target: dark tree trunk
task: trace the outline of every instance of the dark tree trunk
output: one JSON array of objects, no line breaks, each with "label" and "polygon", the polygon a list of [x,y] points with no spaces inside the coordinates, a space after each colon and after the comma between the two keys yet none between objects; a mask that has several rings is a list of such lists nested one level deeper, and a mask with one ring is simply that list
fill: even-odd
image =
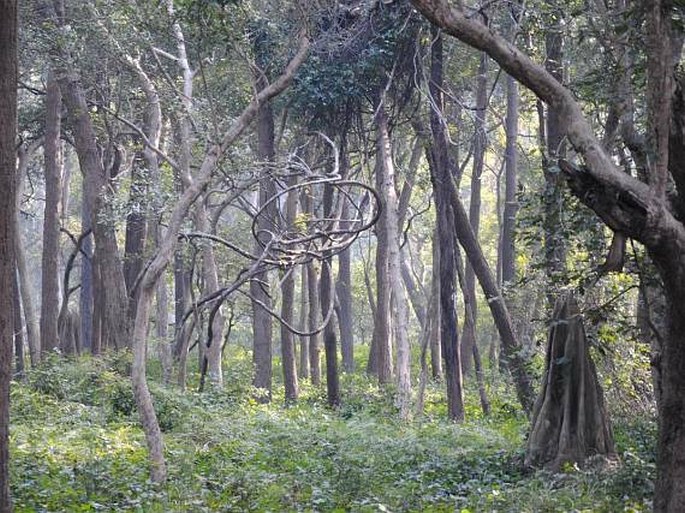
[{"label": "dark tree trunk", "polygon": [[[469,208],[469,220],[474,233],[478,237],[480,222],[481,200],[481,183],[487,142],[486,133],[486,113],[488,102],[488,83],[487,76],[489,59],[486,53],[482,53],[478,73],[476,97],[476,106],[473,151],[473,163],[471,179],[471,196]],[[478,308],[475,285],[475,277],[471,265],[467,261],[465,271],[465,293],[471,306],[472,315],[465,315],[464,327],[462,333],[462,367],[465,373],[471,370],[473,347],[477,342],[475,322]]]},{"label": "dark tree trunk", "polygon": [[[322,315],[324,319],[330,317],[324,329],[323,335],[326,366],[327,392],[327,400],[330,407],[334,408],[340,405],[340,391],[337,356],[337,341],[335,328],[332,315],[329,316],[330,311],[333,307],[332,296],[334,292],[333,276],[331,267],[332,259],[330,255],[326,255],[326,259],[322,264],[320,288],[321,308]],[[324,186],[323,205],[324,217],[331,219],[333,211],[333,190],[331,186]]]},{"label": "dark tree trunk", "polygon": [[58,270],[60,214],[59,210],[61,195],[62,167],[61,150],[61,93],[52,72],[48,78],[46,98],[46,117],[44,147],[45,185],[45,199],[43,233],[43,242],[41,280],[41,315],[40,319],[41,349],[43,353],[51,351],[60,345],[58,333],[57,321],[59,313],[59,274]]},{"label": "dark tree trunk", "polygon": [[126,225],[123,269],[126,287],[129,300],[129,314],[133,320],[135,316],[136,294],[134,290],[136,280],[142,269],[144,248],[148,230],[146,213],[147,207],[146,202],[148,177],[142,172],[142,155],[137,154],[131,170],[131,180],[129,200],[129,212],[126,219]]},{"label": "dark tree trunk", "polygon": [[[269,402],[271,398],[272,374],[272,320],[270,314],[258,303],[261,302],[271,309],[271,298],[267,291],[268,285],[268,273],[260,273],[250,283],[250,293],[253,299],[252,305],[253,313],[253,359],[255,366],[254,386],[267,392],[261,399]],[[268,103],[260,106],[257,116],[258,154],[259,159],[266,162],[273,161],[275,154],[273,107]],[[264,205],[275,193],[275,187],[270,177],[266,176],[260,180],[258,207]],[[261,215],[259,229],[265,233],[274,231],[274,227],[270,223],[277,223],[277,214],[274,203],[265,217]],[[257,90],[263,90],[267,84],[267,78],[261,73],[257,79]],[[256,242],[256,249],[259,255],[266,240]]]},{"label": "dark tree trunk", "polygon": [[430,120],[433,142],[428,154],[428,158],[436,207],[436,217],[439,252],[440,308],[441,343],[447,389],[448,415],[450,419],[459,421],[464,419],[463,391],[461,361],[456,308],[456,267],[454,228],[455,221],[449,194],[452,181],[453,163],[449,156],[448,143],[441,117],[443,110],[443,59],[442,38],[437,29],[433,29],[433,44],[431,50],[431,76],[429,85],[432,97],[435,104],[431,109]]},{"label": "dark tree trunk", "polygon": [[614,456],[613,437],[600,386],[594,365],[590,357],[588,344],[579,308],[575,299],[570,293],[558,298],[555,306],[548,341],[545,371],[541,391],[535,403],[525,459],[526,465],[541,465],[558,472],[565,463],[576,463],[582,466],[587,457],[596,455]]},{"label": "dark tree trunk", "polygon": [[0,121],[0,192],[0,271],[0,288],[3,292],[0,296],[0,513],[8,513],[12,511],[9,482],[9,389],[11,378],[14,330],[12,296],[8,291],[12,291],[16,278],[15,252],[16,208],[16,154],[15,150],[17,131],[17,82],[18,78],[17,43],[17,0],[0,0]]}]

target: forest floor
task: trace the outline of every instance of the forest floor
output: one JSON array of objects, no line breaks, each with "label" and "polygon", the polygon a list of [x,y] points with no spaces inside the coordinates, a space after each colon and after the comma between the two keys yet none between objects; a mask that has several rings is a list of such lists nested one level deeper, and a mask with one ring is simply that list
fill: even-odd
[{"label": "forest floor", "polygon": [[490,387],[494,413],[482,419],[475,393],[467,394],[467,421],[458,425],[446,421],[441,386],[432,384],[427,390],[425,415],[407,424],[398,421],[390,391],[383,390],[362,374],[342,376],[343,404],[337,412],[326,408],[324,390],[305,384],[297,406],[284,407],[281,389],[276,388],[272,405],[257,404],[249,386],[250,368],[248,353],[232,357],[226,372],[226,389],[220,392],[181,392],[153,381],[152,390],[165,439],[170,478],[164,486],[155,486],[147,480],[147,453],[126,374],[128,362],[126,355],[65,361],[56,357],[30,373],[25,381],[12,384],[11,462],[12,490],[16,511],[76,512],[95,511],[181,512],[235,511],[282,512],[289,511],[352,512],[598,512],[649,511],[654,477],[655,423],[650,419],[613,420],[620,463],[609,468],[566,468],[561,474],[522,470],[527,419],[518,412],[514,399]]}]

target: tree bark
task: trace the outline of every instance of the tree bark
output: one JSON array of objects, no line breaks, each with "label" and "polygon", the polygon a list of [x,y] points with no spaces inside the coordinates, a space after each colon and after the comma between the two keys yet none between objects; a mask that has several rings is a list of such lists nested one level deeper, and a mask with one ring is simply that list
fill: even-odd
[{"label": "tree bark", "polygon": [[[285,269],[286,275],[281,282],[281,317],[283,321],[280,325],[282,363],[285,391],[285,403],[293,403],[297,401],[299,392],[298,387],[295,342],[295,336],[288,326],[293,325],[295,296],[295,268]],[[297,190],[292,190],[287,195],[285,209],[285,221],[287,230],[295,225],[297,211]],[[296,178],[291,180],[289,185],[295,185]]]},{"label": "tree bark", "polygon": [[[474,233],[478,237],[480,222],[481,198],[481,183],[487,142],[486,133],[486,116],[488,104],[488,55],[482,52],[478,72],[476,95],[476,107],[474,131],[473,156],[473,163],[471,179],[471,192],[469,210],[469,221]],[[476,323],[478,307],[475,286],[475,278],[471,264],[467,260],[465,270],[465,294],[470,305],[472,315],[465,315],[464,325],[462,333],[462,368],[465,374],[472,368],[472,359],[473,347],[476,343]]]},{"label": "tree bark", "polygon": [[[299,324],[301,331],[307,332],[307,323],[309,308],[310,308],[309,301],[307,271],[306,266],[301,269],[300,300],[300,311]],[[309,346],[309,337],[305,336],[300,336],[300,348],[299,357],[298,376],[303,379],[308,379],[310,375]]]},{"label": "tree bark", "polygon": [[505,165],[505,200],[503,213],[501,247],[501,275],[503,284],[511,284],[515,279],[516,268],[515,263],[515,226],[518,209],[517,194],[517,173],[518,153],[517,149],[518,129],[518,106],[519,102],[517,81],[508,74],[506,80],[507,93],[506,132]]},{"label": "tree bark", "polygon": [[462,372],[456,308],[456,265],[454,227],[455,221],[452,209],[449,186],[454,187],[453,180],[454,163],[450,158],[447,139],[442,119],[443,109],[443,57],[442,36],[434,27],[431,51],[431,68],[429,88],[434,102],[430,112],[430,123],[433,141],[428,153],[428,158],[436,207],[436,220],[439,251],[440,308],[441,344],[447,388],[448,415],[451,420],[460,421],[464,419]]},{"label": "tree bark", "polygon": [[43,242],[41,280],[41,314],[40,318],[41,350],[44,353],[52,350],[60,345],[57,322],[59,313],[59,274],[58,270],[59,248],[60,208],[62,174],[61,137],[61,93],[52,71],[48,79],[46,97],[46,113],[44,149],[45,200],[43,227]]},{"label": "tree bark", "polygon": [[382,161],[377,171],[382,171],[381,194],[385,202],[384,208],[388,266],[387,271],[394,279],[389,280],[392,293],[392,315],[396,346],[397,397],[396,401],[401,419],[408,420],[411,414],[411,399],[412,395],[410,371],[410,346],[408,336],[407,300],[402,281],[398,278],[401,274],[398,214],[398,200],[396,191],[395,174],[387,116],[384,105],[380,105],[376,117],[376,121],[378,133],[378,152],[377,157]]},{"label": "tree bark", "polygon": [[0,513],[11,513],[12,509],[9,481],[9,423],[10,419],[9,400],[9,390],[11,378],[14,330],[12,296],[10,292],[16,279],[15,251],[16,243],[16,192],[17,186],[16,173],[17,99],[18,65],[17,50],[18,24],[16,0],[0,0],[0,83],[0,172],[0,261],[0,288],[3,292],[0,296]]},{"label": "tree bark", "polygon": [[[25,243],[19,215],[15,215],[16,226],[14,231],[16,240],[15,254],[22,304],[24,315],[31,366],[35,367],[40,361],[40,333],[39,322],[34,305],[35,292],[30,277],[26,256]],[[26,147],[22,146],[19,150],[17,177],[16,200],[16,211],[21,212],[20,204],[23,195],[24,181],[27,175],[29,160],[38,145],[30,145]]]},{"label": "tree bark", "polygon": [[309,338],[309,349],[311,380],[313,385],[317,386],[321,384],[321,366],[320,362],[321,342],[321,333],[313,333],[320,325],[321,321],[320,308],[320,302],[316,300],[320,290],[319,285],[318,273],[314,262],[306,263],[307,281],[309,302],[308,321],[308,329],[312,334]]},{"label": "tree bark", "polygon": [[[382,198],[382,211],[375,226],[376,238],[376,255],[375,259],[376,281],[376,310],[374,320],[373,347],[375,352],[374,356],[379,383],[383,384],[390,383],[393,377],[392,354],[391,298],[390,281],[388,270],[387,209],[386,199]],[[381,160],[377,158],[376,167],[376,190],[382,190],[383,184],[383,173]]]},{"label": "tree bark", "polygon": [[[320,287],[321,309],[323,319],[328,319],[323,334],[326,369],[327,403],[332,408],[337,408],[340,404],[340,391],[337,352],[337,337],[332,315],[328,316],[333,307],[332,296],[334,292],[333,276],[331,267],[333,258],[327,250],[324,255],[325,259],[322,264]],[[333,187],[325,184],[323,196],[323,207],[324,217],[330,220],[333,216]],[[330,230],[335,230],[335,221],[331,221]]]}]

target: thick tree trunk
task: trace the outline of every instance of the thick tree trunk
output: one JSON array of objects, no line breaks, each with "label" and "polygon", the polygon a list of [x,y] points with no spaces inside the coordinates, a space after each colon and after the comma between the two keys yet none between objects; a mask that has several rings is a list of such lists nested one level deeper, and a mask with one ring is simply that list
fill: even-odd
[{"label": "thick tree trunk", "polygon": [[15,148],[17,132],[17,83],[18,79],[17,48],[17,0],[0,0],[0,86],[0,155],[0,243],[0,288],[3,292],[0,296],[0,513],[11,513],[12,509],[9,481],[9,391],[11,376],[14,330],[12,296],[11,291],[16,279],[15,255],[16,239],[16,160]]},{"label": "thick tree trunk", "polygon": [[[252,307],[253,311],[253,359],[255,366],[255,375],[253,383],[255,387],[267,391],[263,399],[269,401],[271,397],[272,375],[272,320],[270,315],[259,303],[271,308],[272,304],[271,298],[267,290],[269,277],[267,273],[260,273],[250,283],[250,294],[253,299]],[[265,162],[272,162],[275,157],[274,122],[273,109],[269,103],[260,106],[257,118],[258,149],[257,154],[259,159]],[[273,202],[266,216],[260,216],[258,228],[264,239],[254,244],[258,255],[268,240],[267,233],[274,231],[274,227],[269,223],[276,223],[278,219],[275,202]],[[275,187],[270,177],[265,176],[260,180],[259,191],[258,208],[264,205],[275,193]],[[262,90],[267,84],[265,75],[261,74],[257,78],[257,89]]]},{"label": "thick tree trunk", "polygon": [[40,319],[41,349],[43,353],[51,351],[60,345],[57,321],[59,313],[59,276],[58,267],[59,251],[60,205],[62,176],[61,139],[61,94],[52,72],[48,78],[46,100],[46,117],[44,147],[45,201],[43,227],[43,242],[41,280],[41,315]]},{"label": "thick tree trunk", "polygon": [[589,353],[589,348],[579,308],[575,299],[570,293],[556,300],[548,342],[545,371],[542,388],[535,405],[526,452],[526,465],[543,465],[554,471],[559,471],[565,463],[583,464],[587,457],[597,455],[614,456],[613,436],[597,374]]},{"label": "thick tree trunk", "polygon": [[396,192],[395,173],[387,116],[384,104],[377,111],[376,121],[378,133],[378,150],[377,158],[381,158],[381,165],[376,169],[382,171],[381,194],[384,200],[386,239],[388,250],[388,276],[394,277],[390,280],[390,288],[392,292],[392,315],[396,346],[397,401],[400,417],[405,420],[409,418],[411,413],[411,407],[410,346],[408,336],[407,300],[402,281],[397,277],[401,275],[401,256],[399,243],[400,239],[397,210],[398,206],[398,200]]},{"label": "thick tree trunk", "polygon": [[[481,200],[481,183],[487,143],[486,132],[486,114],[488,103],[488,82],[487,78],[489,57],[483,51],[479,67],[476,94],[476,106],[473,151],[473,163],[471,179],[471,192],[469,210],[469,220],[474,233],[478,237],[480,222]],[[471,265],[467,261],[465,269],[465,293],[471,306],[472,315],[465,315],[465,319],[462,334],[462,368],[465,373],[471,370],[473,347],[476,343],[476,328],[475,324],[478,308],[475,285],[475,277]]]}]

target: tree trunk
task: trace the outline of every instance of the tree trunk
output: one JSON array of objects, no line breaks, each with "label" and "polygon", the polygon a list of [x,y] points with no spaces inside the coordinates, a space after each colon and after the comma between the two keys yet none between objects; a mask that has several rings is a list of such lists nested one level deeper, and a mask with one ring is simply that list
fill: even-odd
[{"label": "tree trunk", "polygon": [[14,374],[16,379],[23,379],[25,376],[25,366],[24,333],[22,317],[21,300],[18,276],[15,272],[15,279],[13,283],[12,294],[13,316],[14,342],[15,369]]},{"label": "tree trunk", "polygon": [[[350,249],[347,248],[338,254],[338,274],[335,288],[337,297],[339,302],[339,320],[343,371],[349,373],[354,372],[355,363],[354,360],[354,343],[353,320],[352,304],[351,281],[351,262]],[[348,203],[344,202],[342,216],[344,220],[348,216]]]},{"label": "tree trunk", "polygon": [[440,249],[438,232],[435,229],[432,242],[432,267],[430,304],[428,312],[430,318],[426,320],[430,325],[429,339],[431,359],[431,374],[434,381],[441,381],[443,378],[441,339],[440,282],[439,276],[440,262]]},{"label": "tree trunk", "polygon": [[[382,197],[382,211],[375,226],[376,238],[376,255],[375,259],[376,281],[376,310],[374,320],[374,342],[372,346],[375,352],[374,356],[376,363],[379,383],[384,384],[391,383],[393,376],[392,356],[391,299],[390,278],[388,272],[387,207],[386,199]],[[381,159],[377,158],[376,167],[376,190],[383,190],[383,173]]]},{"label": "tree trunk", "polygon": [[[543,195],[544,213],[544,241],[545,267],[547,274],[547,288],[546,292],[550,313],[555,301],[555,292],[560,286],[559,281],[566,267],[566,245],[563,233],[563,221],[560,216],[563,211],[563,180],[556,163],[559,158],[564,156],[564,129],[560,107],[552,104],[547,107],[546,118],[540,118],[540,137],[542,144],[542,163],[545,181],[545,187]],[[562,26],[563,15],[549,0],[546,5],[553,13],[546,29],[545,42],[546,55],[545,67],[549,74],[561,84],[563,80],[563,47]]]},{"label": "tree trunk", "polygon": [[[35,367],[40,361],[40,333],[39,322],[34,305],[34,289],[31,281],[27,263],[24,237],[22,233],[22,227],[17,214],[14,218],[16,225],[14,231],[16,241],[15,254],[22,304],[24,315],[31,366]],[[24,180],[26,176],[29,160],[33,152],[33,147],[21,147],[19,151],[19,163],[17,172],[16,205],[16,211],[20,212],[20,205],[24,187]]]},{"label": "tree trunk", "polygon": [[[282,363],[285,391],[285,403],[295,403],[298,398],[298,386],[295,343],[295,336],[287,325],[293,326],[295,295],[295,268],[285,269],[286,275],[281,282],[281,317],[284,322],[280,323]],[[297,190],[292,190],[287,195],[285,209],[285,217],[286,229],[290,230],[295,224],[297,212]],[[290,180],[290,185],[295,185],[296,178]]]},{"label": "tree trunk", "polygon": [[103,294],[102,323],[102,332],[107,338],[103,345],[119,348],[130,347],[130,325],[128,313],[128,297],[114,228],[111,224],[100,219],[108,207],[107,203],[106,186],[108,180],[98,148],[95,132],[84,93],[79,80],[71,71],[62,69],[59,82],[65,103],[74,128],[74,140],[83,176],[87,203],[94,206],[91,219],[100,278],[97,285]]},{"label": "tree trunk", "polygon": [[590,356],[581,314],[575,299],[570,293],[558,298],[555,306],[549,335],[543,384],[534,408],[525,461],[526,465],[542,465],[557,473],[565,463],[583,464],[587,457],[597,455],[614,456],[613,436],[596,371]]},{"label": "tree trunk", "polygon": [[[299,322],[300,330],[304,332],[308,332],[307,325],[308,313],[310,308],[309,301],[307,271],[306,266],[301,269],[300,300],[300,313]],[[301,379],[308,379],[310,375],[309,346],[309,337],[305,336],[300,336],[300,345],[298,374]]]},{"label": "tree trunk", "polygon": [[392,292],[392,315],[396,346],[397,398],[396,402],[402,419],[409,419],[411,412],[411,407],[410,346],[408,336],[407,300],[402,281],[397,277],[401,275],[401,258],[399,242],[400,237],[397,210],[398,206],[398,200],[396,191],[395,174],[387,116],[385,110],[385,106],[381,105],[377,112],[376,121],[378,133],[378,151],[377,158],[381,158],[381,164],[376,170],[382,171],[381,194],[385,202],[385,219],[386,241],[388,249],[388,276],[394,277],[390,280],[390,288]]},{"label": "tree trunk", "polygon": [[[269,278],[267,273],[260,273],[250,283],[250,295],[254,299],[252,303],[253,317],[253,357],[255,368],[254,386],[265,391],[264,400],[270,401],[272,381],[272,320],[270,314],[258,303],[260,302],[271,308],[271,298],[267,291]],[[262,162],[272,162],[275,157],[274,126],[274,118],[272,106],[268,103],[260,106],[257,116],[258,149],[257,156]],[[258,206],[259,209],[275,194],[275,186],[270,177],[265,176],[260,180]],[[258,230],[263,234],[274,231],[274,227],[269,222],[277,222],[276,202],[272,202],[269,212],[264,216],[260,216]],[[266,86],[267,80],[265,74],[259,74],[256,79],[257,91],[263,90]],[[269,237],[263,235],[264,239],[254,243],[257,254],[261,252]],[[260,59],[266,58],[260,55]]]},{"label": "tree trunk", "polygon": [[512,284],[515,279],[515,228],[518,205],[516,194],[517,190],[517,166],[518,154],[517,150],[518,128],[518,106],[519,102],[517,81],[508,74],[506,79],[507,93],[506,132],[505,165],[505,200],[502,224],[501,253],[501,275],[503,284]]},{"label": "tree trunk", "polygon": [[[478,237],[480,222],[481,200],[481,183],[487,142],[486,133],[486,112],[488,104],[488,55],[482,52],[478,73],[476,96],[476,106],[473,151],[473,163],[471,179],[471,193],[469,209],[469,221],[476,237]],[[465,315],[465,319],[462,334],[462,368],[465,373],[471,370],[473,347],[476,343],[476,323],[478,307],[475,286],[475,277],[471,265],[467,261],[465,271],[465,292],[473,315]]]},{"label": "tree trunk", "polygon": [[52,72],[48,78],[46,98],[46,119],[44,144],[45,200],[43,228],[43,242],[41,278],[41,314],[40,318],[41,350],[44,353],[60,346],[57,321],[59,313],[59,250],[60,206],[62,174],[61,141],[61,94]]},{"label": "tree trunk", "polygon": [[0,513],[11,513],[12,509],[9,481],[9,390],[11,378],[14,330],[12,296],[11,291],[16,279],[15,250],[16,246],[16,192],[17,186],[16,173],[17,99],[18,65],[17,54],[17,41],[18,25],[16,0],[0,0],[0,86],[0,175],[0,264],[0,288],[3,292],[0,296]]},{"label": "tree trunk", "polygon": [[442,37],[434,27],[431,54],[431,69],[429,87],[434,103],[430,112],[430,122],[433,141],[428,153],[428,158],[436,207],[436,218],[439,253],[440,309],[441,343],[447,389],[448,415],[451,420],[460,421],[464,419],[464,410],[461,360],[458,332],[456,305],[456,268],[454,226],[455,221],[449,194],[449,184],[454,187],[452,173],[454,164],[449,155],[447,139],[442,119],[443,111],[443,58]]},{"label": "tree trunk", "polygon": [[313,333],[320,326],[321,320],[320,310],[322,304],[316,299],[319,295],[319,282],[317,270],[314,262],[306,263],[307,281],[309,302],[308,321],[308,329],[312,334],[309,338],[309,349],[311,380],[313,385],[317,386],[321,384],[321,367],[320,363],[321,341],[321,333]]}]

